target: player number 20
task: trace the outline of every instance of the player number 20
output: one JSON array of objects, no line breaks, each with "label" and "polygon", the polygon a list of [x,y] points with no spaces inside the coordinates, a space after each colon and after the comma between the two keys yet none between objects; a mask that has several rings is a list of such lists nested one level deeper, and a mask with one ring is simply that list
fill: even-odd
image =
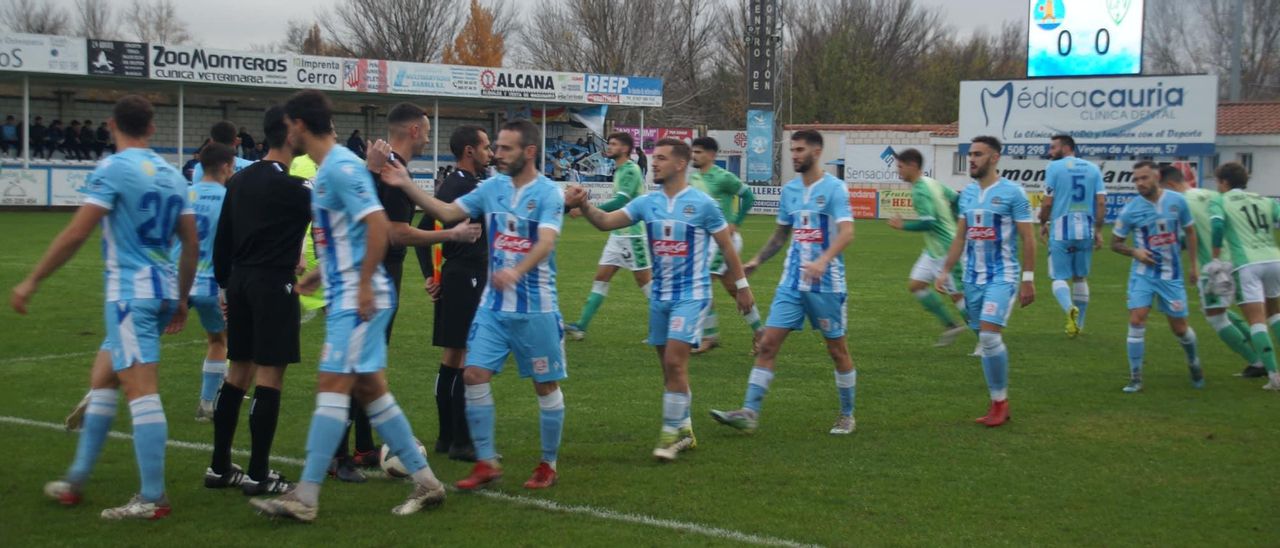
[{"label": "player number 20", "polygon": [[149,247],[161,247],[165,246],[169,237],[173,232],[173,224],[181,213],[184,204],[183,197],[176,195],[172,195],[162,202],[161,194],[155,190],[144,194],[141,199],[139,206],[140,212],[151,213],[150,217],[140,224],[137,229],[138,238],[143,245]]}]

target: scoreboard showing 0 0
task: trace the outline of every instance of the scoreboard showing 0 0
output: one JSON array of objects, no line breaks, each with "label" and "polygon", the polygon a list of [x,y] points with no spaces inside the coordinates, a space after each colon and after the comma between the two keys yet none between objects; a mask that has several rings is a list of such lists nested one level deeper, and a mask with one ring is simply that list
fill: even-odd
[{"label": "scoreboard showing 0 0", "polygon": [[1141,73],[1144,0],[1029,0],[1028,50],[1027,63],[1029,77],[1091,76],[1106,75],[1132,75]]}]

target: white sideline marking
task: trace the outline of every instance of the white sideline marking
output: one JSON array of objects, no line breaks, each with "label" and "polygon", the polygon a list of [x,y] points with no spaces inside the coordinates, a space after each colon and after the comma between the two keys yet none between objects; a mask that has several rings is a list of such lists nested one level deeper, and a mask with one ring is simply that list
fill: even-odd
[{"label": "white sideline marking", "polygon": [[[98,350],[86,351],[68,353],[37,356],[23,356],[4,359],[0,360],[0,365],[58,359],[81,357],[92,357],[97,355]],[[202,340],[191,340],[178,342],[161,344],[161,348],[170,348],[182,346],[188,346],[200,344],[204,344],[208,341]]]},{"label": "white sideline marking", "polygon": [[[568,505],[549,500],[482,490],[470,493],[490,499],[553,512],[590,516],[601,519],[696,534],[717,539],[757,545],[791,547],[797,548],[817,546],[780,538],[756,535],[733,530],[681,521],[628,513],[590,506]],[[65,430],[62,424],[34,420],[10,416],[0,416],[0,423],[5,423],[61,431]],[[210,444],[180,441],[169,439],[166,444],[171,447],[209,452],[213,449]],[[304,465],[303,459],[272,456],[272,461],[293,465]],[[122,432],[110,431],[108,437],[131,440],[133,436]],[[233,455],[248,456],[249,451],[233,449]]]}]

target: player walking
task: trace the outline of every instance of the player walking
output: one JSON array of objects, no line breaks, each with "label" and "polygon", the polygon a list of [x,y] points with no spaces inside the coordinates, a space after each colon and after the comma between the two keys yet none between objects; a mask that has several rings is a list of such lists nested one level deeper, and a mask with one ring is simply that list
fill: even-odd
[{"label": "player walking", "polygon": [[[1054,296],[1067,317],[1065,332],[1070,337],[1076,337],[1083,330],[1089,298],[1088,276],[1090,271],[1093,250],[1101,247],[1101,230],[1106,213],[1105,194],[1100,170],[1095,164],[1075,157],[1075,141],[1070,135],[1061,134],[1051,137],[1050,156],[1051,160],[1046,170],[1046,194],[1041,204],[1039,215],[1041,234],[1049,237],[1049,269]],[[1068,287],[1068,280],[1072,281],[1072,286]]]}]

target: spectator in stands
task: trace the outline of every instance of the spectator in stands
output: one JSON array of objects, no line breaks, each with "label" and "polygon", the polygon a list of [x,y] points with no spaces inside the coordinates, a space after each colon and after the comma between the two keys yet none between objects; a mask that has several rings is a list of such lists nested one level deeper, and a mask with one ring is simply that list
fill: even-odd
[{"label": "spectator in stands", "polygon": [[637,157],[636,162],[642,173],[643,174],[647,174],[647,158],[641,147],[638,147],[636,150]]},{"label": "spectator in stands", "polygon": [[257,147],[254,139],[245,127],[241,127],[238,136],[240,140],[239,155],[247,160],[256,161],[262,157],[257,154]]},{"label": "spectator in stands", "polygon": [[358,156],[363,159],[366,157],[365,143],[358,130],[354,130],[348,140],[346,146],[350,150]]},{"label": "spectator in stands", "polygon": [[71,160],[79,160],[83,159],[81,152],[80,133],[81,135],[80,124],[79,120],[72,120],[70,125],[66,129],[64,138],[61,145],[65,158]]},{"label": "spectator in stands", "polygon": [[47,133],[44,147],[46,151],[46,159],[51,159],[52,154],[56,151],[62,150],[62,144],[65,134],[61,120],[56,119],[52,121]]},{"label": "spectator in stands", "polygon": [[5,118],[4,126],[0,126],[0,153],[8,153],[11,149],[15,151],[15,156],[18,156],[19,145],[18,128],[14,116],[10,115]]},{"label": "spectator in stands", "polygon": [[47,137],[48,129],[44,124],[41,116],[36,116],[30,130],[31,152],[31,157],[35,159],[48,158],[45,155],[45,146]]},{"label": "spectator in stands", "polygon": [[558,181],[562,181],[567,180],[568,176],[569,160],[566,158],[563,150],[557,150],[552,163],[553,172],[552,179]]},{"label": "spectator in stands", "polygon": [[107,123],[103,120],[96,131],[96,141],[98,157],[100,158],[105,150],[107,154],[113,154],[117,151],[115,145],[111,143],[112,137]]},{"label": "spectator in stands", "polygon": [[264,144],[260,142],[256,144],[253,153],[254,159],[257,160],[261,159],[266,156],[267,151]]},{"label": "spectator in stands", "polygon": [[85,119],[81,129],[80,140],[83,160],[90,160],[94,159],[93,153],[97,151],[96,144],[96,134],[91,120]]}]

